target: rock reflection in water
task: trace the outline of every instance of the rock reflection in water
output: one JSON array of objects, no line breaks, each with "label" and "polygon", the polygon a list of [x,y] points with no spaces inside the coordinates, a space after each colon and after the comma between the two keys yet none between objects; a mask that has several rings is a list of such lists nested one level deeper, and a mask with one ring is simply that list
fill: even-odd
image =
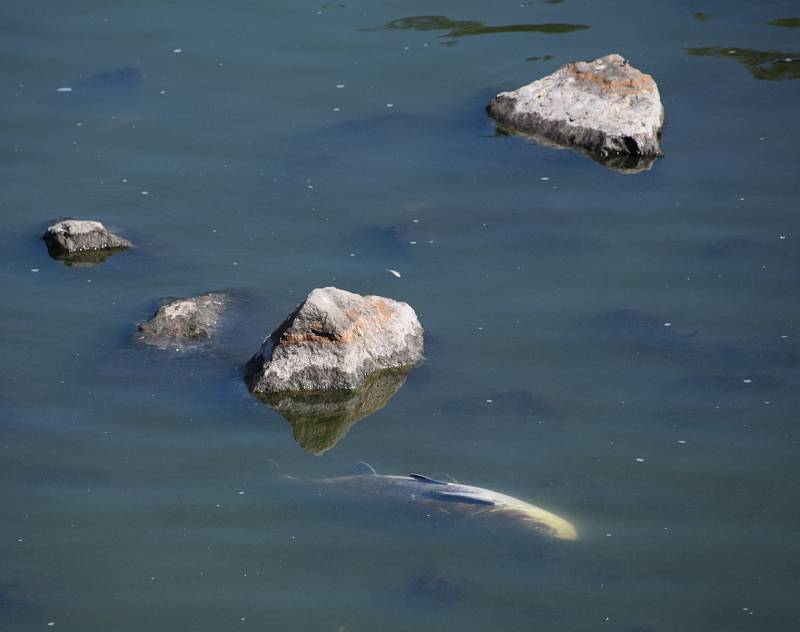
[{"label": "rock reflection in water", "polygon": [[48,252],[51,257],[66,266],[71,267],[89,267],[99,265],[103,263],[112,256],[129,250],[124,248],[109,248],[94,250],[89,250],[71,253],[66,252],[53,249],[48,246]]},{"label": "rock reflection in water", "polygon": [[367,377],[359,388],[352,390],[333,390],[260,394],[258,397],[286,418],[293,427],[293,436],[299,445],[310,452],[319,455],[334,447],[349,431],[352,426],[365,417],[383,408],[404,384],[410,367],[377,372]]},{"label": "rock reflection in water", "polygon": [[449,31],[441,37],[458,38],[467,36],[506,33],[535,32],[549,34],[563,34],[588,29],[589,25],[558,23],[528,24],[496,25],[498,26],[485,25],[483,22],[471,20],[452,20],[444,16],[430,15],[426,16],[414,16],[393,20],[380,27],[366,28],[360,30],[365,31],[392,30],[405,30],[428,31],[444,30]]},{"label": "rock reflection in water", "polygon": [[763,51],[752,49],[717,47],[686,48],[689,55],[694,56],[706,56],[732,59],[744,65],[756,79],[761,80],[775,81],[800,79],[800,53],[793,52]]},{"label": "rock reflection in water", "polygon": [[661,156],[647,156],[631,154],[610,154],[604,155],[578,147],[559,144],[548,138],[537,134],[528,134],[510,130],[498,125],[496,129],[496,136],[519,136],[524,139],[552,149],[569,150],[581,153],[605,167],[624,175],[632,175],[650,170],[655,162]]}]

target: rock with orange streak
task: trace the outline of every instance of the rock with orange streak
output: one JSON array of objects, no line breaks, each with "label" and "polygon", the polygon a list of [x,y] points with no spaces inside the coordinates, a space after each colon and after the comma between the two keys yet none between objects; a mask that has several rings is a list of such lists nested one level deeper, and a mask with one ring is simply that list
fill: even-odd
[{"label": "rock with orange streak", "polygon": [[286,320],[265,340],[257,354],[248,362],[245,373],[249,387],[256,394],[277,392],[357,388],[368,374],[378,371],[414,365],[423,358],[423,329],[414,311],[408,304],[377,296],[363,296],[332,287],[314,289]]}]

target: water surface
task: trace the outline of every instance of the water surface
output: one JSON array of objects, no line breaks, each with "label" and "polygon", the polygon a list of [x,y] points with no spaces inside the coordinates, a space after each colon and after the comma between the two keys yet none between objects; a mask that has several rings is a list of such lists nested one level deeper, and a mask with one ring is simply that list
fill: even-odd
[{"label": "water surface", "polygon": [[[0,629],[97,631],[346,630],[782,631],[796,628],[798,580],[798,281],[798,46],[794,2],[692,2],[557,2],[186,2],[72,0],[60,3],[6,2],[0,12],[3,237],[0,394]],[[329,285],[406,300],[426,327],[427,358],[379,409],[309,450],[298,444],[285,417],[246,392],[241,369],[266,337],[312,288]],[[497,133],[483,109],[493,94],[537,79],[567,62],[618,52],[657,80],[667,114],[662,157],[648,171],[625,176],[572,152]],[[274,468],[302,479],[336,476],[363,459],[385,474],[437,473],[523,498],[569,519],[581,533],[578,542],[543,542],[450,522],[427,524],[382,507],[358,506],[286,485]],[[135,329],[165,298],[228,291],[239,299],[223,336],[208,348],[177,352],[138,345]],[[50,220],[71,216],[99,219],[137,245],[94,266],[66,266],[50,258],[40,236]]]}]

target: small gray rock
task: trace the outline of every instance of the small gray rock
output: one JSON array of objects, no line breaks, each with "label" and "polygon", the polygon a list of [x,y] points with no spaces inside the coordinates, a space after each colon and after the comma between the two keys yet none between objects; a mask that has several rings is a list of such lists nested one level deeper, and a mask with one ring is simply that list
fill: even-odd
[{"label": "small gray rock", "polygon": [[246,379],[252,391],[259,393],[306,390],[343,389],[356,389],[368,374],[380,370],[413,365],[423,357],[423,330],[414,311],[408,304],[377,296],[363,296],[335,288],[314,289],[302,304],[264,342],[259,352],[251,359],[246,368]]},{"label": "small gray rock", "polygon": [[560,145],[581,148],[602,158],[630,155],[652,159],[661,155],[659,136],[665,116],[657,85],[650,75],[642,73],[617,54],[611,54],[589,62],[575,62],[564,65],[554,73],[513,91],[500,93],[488,104],[488,111],[502,127]]},{"label": "small gray rock", "polygon": [[58,222],[48,227],[43,237],[52,256],[57,256],[63,254],[72,254],[93,251],[112,249],[121,249],[133,247],[131,242],[111,232],[101,223],[97,221],[68,219]]},{"label": "small gray rock", "polygon": [[198,341],[208,339],[216,329],[226,303],[226,297],[222,294],[212,293],[195,297],[175,300],[161,306],[156,312],[151,320],[139,324],[140,339],[148,343],[159,345],[166,340],[173,340]]}]

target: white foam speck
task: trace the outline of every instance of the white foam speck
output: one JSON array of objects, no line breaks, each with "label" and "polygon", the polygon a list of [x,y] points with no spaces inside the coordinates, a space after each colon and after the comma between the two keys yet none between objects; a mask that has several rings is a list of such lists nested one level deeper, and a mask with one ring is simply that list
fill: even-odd
[{"label": "white foam speck", "polygon": [[141,195],[149,195],[149,191],[143,190],[142,192],[141,190]]},{"label": "white foam speck", "polygon": [[183,52],[181,48],[175,48],[174,50],[173,48],[173,53],[178,54],[182,53]]},{"label": "white foam speck", "polygon": [[337,84],[336,87],[337,89],[341,89],[345,88],[345,84]]},{"label": "white foam speck", "polygon": [[746,384],[748,384],[752,383],[752,379],[743,379],[742,382]]},{"label": "white foam speck", "polygon": [[645,460],[643,458],[637,457],[635,460],[636,462],[643,463]]},{"label": "white foam speck", "polygon": [[543,181],[549,181],[549,177],[540,177],[540,180]]},{"label": "white foam speck", "polygon": [[397,271],[393,269],[387,269],[385,270],[397,278],[401,278],[401,274]]},{"label": "white foam speck", "polygon": [[387,103],[386,106],[387,108],[391,108],[395,106],[394,105],[393,103]]},{"label": "white foam speck", "polygon": [[70,87],[59,87],[56,92],[60,92],[64,93],[68,92],[72,92],[72,88]]},{"label": "white foam speck", "polygon": [[39,272],[39,269],[37,268],[32,268],[30,271],[34,273]]}]

